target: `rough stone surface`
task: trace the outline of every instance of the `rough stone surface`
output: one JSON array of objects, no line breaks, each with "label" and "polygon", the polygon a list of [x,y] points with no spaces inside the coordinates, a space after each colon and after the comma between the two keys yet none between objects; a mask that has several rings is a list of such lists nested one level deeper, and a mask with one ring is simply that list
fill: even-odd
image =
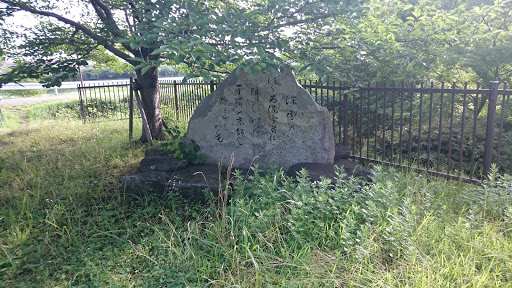
[{"label": "rough stone surface", "polygon": [[218,163],[222,160],[226,166],[234,153],[234,167],[247,168],[254,162],[260,165],[275,165],[287,168],[294,164],[303,162],[334,163],[334,144],[333,127],[327,110],[316,103],[309,93],[299,85],[291,71],[285,71],[280,73],[269,73],[258,76],[243,72],[238,75],[233,73],[217,87],[217,89],[200,103],[190,121],[185,141],[195,140],[207,158],[206,163]]},{"label": "rough stone surface", "polygon": [[150,172],[154,171],[171,172],[184,168],[188,166],[188,161],[181,159],[177,159],[171,156],[153,156],[149,157],[145,157],[141,162],[139,168],[139,172]]},{"label": "rough stone surface", "polygon": [[350,157],[351,153],[351,151],[349,147],[348,146],[336,145],[335,148],[335,155],[334,160],[348,159]]},{"label": "rough stone surface", "polygon": [[219,170],[218,164],[202,164],[198,165],[192,165],[179,169],[172,173],[159,171],[146,172],[124,177],[121,180],[124,192],[135,195],[141,195],[145,193],[156,193],[160,194],[173,189],[177,189],[182,197],[193,200],[204,201],[204,191],[206,190],[214,196],[217,196],[219,189],[219,175],[223,185],[224,185],[227,178],[227,174],[226,169]]},{"label": "rough stone surface", "polygon": [[171,174],[165,172],[156,171],[152,172],[148,172],[127,176],[123,177],[121,181],[123,191],[127,193],[132,194],[138,195],[150,192],[162,193],[168,188],[169,182],[171,178]]}]

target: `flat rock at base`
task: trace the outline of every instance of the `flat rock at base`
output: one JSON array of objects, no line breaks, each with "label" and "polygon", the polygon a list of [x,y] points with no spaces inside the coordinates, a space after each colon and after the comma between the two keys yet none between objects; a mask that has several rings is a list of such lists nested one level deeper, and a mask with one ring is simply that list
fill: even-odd
[{"label": "flat rock at base", "polygon": [[225,169],[219,171],[218,164],[201,164],[188,166],[173,173],[157,171],[142,173],[123,177],[122,182],[124,192],[136,195],[141,195],[147,193],[164,193],[172,189],[177,189],[182,197],[193,200],[204,201],[204,190],[209,190],[215,197],[218,193],[219,189],[219,172],[224,186],[226,179],[226,173]]},{"label": "flat rock at base", "polygon": [[343,159],[336,161],[332,164],[318,163],[298,163],[291,166],[285,173],[290,177],[296,177],[298,172],[305,168],[308,172],[309,176],[312,181],[319,181],[322,175],[323,176],[331,179],[333,183],[337,182],[337,176],[335,172],[335,166],[343,167],[347,176],[352,176],[358,178],[363,178],[369,181],[371,180],[370,176],[372,175],[371,171],[364,167],[359,164],[352,161]]},{"label": "flat rock at base", "polygon": [[182,169],[188,166],[187,160],[177,159],[171,156],[152,156],[150,157],[145,157],[141,162],[139,168],[139,172],[150,172],[154,171],[171,172],[177,171],[178,169]]},{"label": "flat rock at base", "polygon": [[206,163],[216,164],[222,161],[226,167],[232,154],[234,158],[234,167],[249,168],[252,164],[281,166],[286,169],[295,163],[310,162],[331,164],[334,160],[334,142],[333,127],[327,109],[318,105],[307,91],[299,85],[291,71],[278,72],[255,76],[246,72],[233,73],[218,85],[217,89],[200,103],[190,121],[184,142],[196,141],[200,148],[200,153],[207,155]]},{"label": "flat rock at base", "polygon": [[171,178],[171,174],[165,172],[155,171],[152,172],[147,172],[128,176],[124,176],[121,180],[122,187],[122,191],[130,194],[141,195],[145,193],[151,192],[160,193],[165,192],[169,184]]},{"label": "flat rock at base", "polygon": [[[146,172],[129,176],[122,177],[122,183],[123,191],[130,194],[138,195],[142,195],[146,193],[164,193],[172,189],[176,189],[181,196],[185,198],[200,201],[205,201],[204,191],[207,190],[212,196],[217,197],[220,184],[226,185],[227,173],[226,169],[221,168],[220,172],[217,164],[202,164],[188,166],[172,173],[159,171]],[[339,167],[344,167],[347,176],[361,177],[371,182],[372,172],[359,164],[348,160],[339,160],[332,164],[320,163],[298,163],[291,166],[286,172],[289,177],[297,177],[297,172],[304,168],[308,170],[311,181],[319,181],[322,176],[332,179],[332,184],[337,182],[337,176],[335,172],[335,165]],[[241,175],[249,175],[248,170],[242,169]],[[219,172],[222,183],[219,183]],[[234,176],[230,175],[230,179]]]}]

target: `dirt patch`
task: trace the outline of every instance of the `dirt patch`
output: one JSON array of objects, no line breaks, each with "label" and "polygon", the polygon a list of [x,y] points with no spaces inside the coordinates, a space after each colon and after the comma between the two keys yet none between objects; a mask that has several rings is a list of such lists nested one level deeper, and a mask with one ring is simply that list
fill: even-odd
[{"label": "dirt patch", "polygon": [[0,141],[0,147],[4,147],[10,145],[10,143],[6,142]]}]

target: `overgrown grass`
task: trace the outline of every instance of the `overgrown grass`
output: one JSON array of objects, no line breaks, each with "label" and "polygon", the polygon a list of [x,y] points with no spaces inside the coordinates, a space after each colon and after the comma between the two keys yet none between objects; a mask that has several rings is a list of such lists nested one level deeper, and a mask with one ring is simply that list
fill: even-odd
[{"label": "overgrown grass", "polygon": [[0,135],[0,287],[323,287],[512,287],[512,178],[496,175],[482,187],[376,167],[374,181],[368,184],[350,180],[333,185],[327,181],[310,184],[305,170],[293,180],[279,171],[270,169],[250,176],[234,173],[235,190],[223,190],[221,196],[231,201],[216,201],[217,191],[211,191],[212,201],[206,204],[187,202],[174,191],[161,195],[130,196],[125,194],[119,183],[121,177],[135,172],[145,147],[127,142],[127,123],[119,121],[85,125],[78,121],[39,121],[32,117],[30,122]]}]

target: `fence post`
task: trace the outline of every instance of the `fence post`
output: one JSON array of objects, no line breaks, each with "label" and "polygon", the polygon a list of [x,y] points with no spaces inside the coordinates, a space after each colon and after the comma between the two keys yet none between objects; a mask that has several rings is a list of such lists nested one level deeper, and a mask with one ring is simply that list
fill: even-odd
[{"label": "fence post", "polygon": [[129,141],[131,141],[133,136],[133,125],[134,109],[133,100],[134,102],[133,95],[133,86],[134,78],[132,77],[130,77],[129,84]]},{"label": "fence post", "polygon": [[178,97],[177,86],[177,82],[175,79],[173,82],[173,88],[175,104],[176,112],[176,119],[179,120],[179,110]]},{"label": "fence post", "polygon": [[493,81],[489,84],[491,84],[491,90],[489,95],[489,99],[487,116],[486,131],[486,135],[484,155],[484,164],[483,173],[484,177],[488,178],[490,169],[491,167],[493,150],[494,140],[494,129],[496,118],[496,108],[498,91],[499,83],[498,81]]}]

